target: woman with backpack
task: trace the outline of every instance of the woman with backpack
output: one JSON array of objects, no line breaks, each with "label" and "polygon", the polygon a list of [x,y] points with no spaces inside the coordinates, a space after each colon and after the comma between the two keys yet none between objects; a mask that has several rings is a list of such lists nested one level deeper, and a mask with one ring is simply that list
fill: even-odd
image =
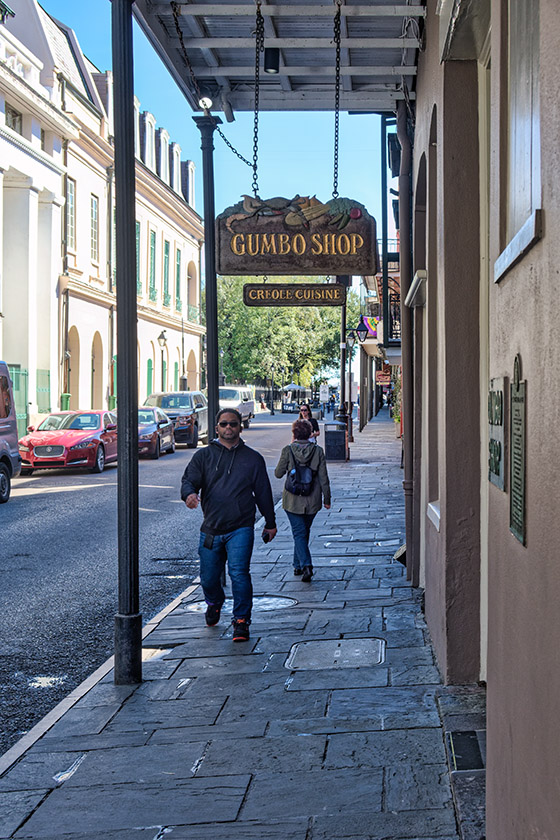
[{"label": "woman with backpack", "polygon": [[275,472],[277,479],[287,474],[282,500],[282,505],[288,517],[294,540],[294,554],[293,559],[294,575],[302,575],[302,581],[310,582],[313,575],[312,561],[309,549],[309,535],[314,518],[324,502],[325,509],[330,509],[331,503],[330,485],[328,476],[324,451],[318,444],[310,442],[312,427],[307,420],[297,419],[292,426],[292,443],[283,448]]}]

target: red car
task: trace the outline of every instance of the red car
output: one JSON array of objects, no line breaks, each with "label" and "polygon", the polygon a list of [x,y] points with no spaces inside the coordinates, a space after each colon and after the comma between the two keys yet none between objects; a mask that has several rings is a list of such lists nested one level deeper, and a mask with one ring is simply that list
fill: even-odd
[{"label": "red car", "polygon": [[61,412],[48,415],[37,427],[28,426],[28,434],[19,440],[19,450],[22,460],[22,475],[30,475],[36,469],[73,467],[85,467],[96,473],[102,472],[106,463],[117,459],[117,426],[115,414],[105,410]]}]

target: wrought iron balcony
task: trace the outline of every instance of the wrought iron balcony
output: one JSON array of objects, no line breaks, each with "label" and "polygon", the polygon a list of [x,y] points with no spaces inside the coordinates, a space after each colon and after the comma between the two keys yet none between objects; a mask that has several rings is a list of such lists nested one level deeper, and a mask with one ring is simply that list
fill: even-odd
[{"label": "wrought iron balcony", "polygon": [[183,307],[182,306],[182,300],[179,298],[177,298],[175,304],[175,308],[177,312],[182,312]]},{"label": "wrought iron balcony", "polygon": [[149,299],[152,303],[157,301],[157,289],[154,287],[150,287],[149,290]]},{"label": "wrought iron balcony", "polygon": [[171,295],[167,292],[164,291],[163,296],[163,303],[164,307],[170,307],[171,303]]}]

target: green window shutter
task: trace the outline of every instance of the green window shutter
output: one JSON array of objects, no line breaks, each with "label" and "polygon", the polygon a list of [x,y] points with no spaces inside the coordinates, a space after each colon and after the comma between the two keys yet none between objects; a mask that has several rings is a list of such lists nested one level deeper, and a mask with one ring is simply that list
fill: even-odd
[{"label": "green window shutter", "polygon": [[174,366],[174,389],[175,391],[179,390],[179,363],[175,361]]},{"label": "green window shutter", "polygon": [[148,359],[147,364],[147,392],[149,396],[153,391],[153,363],[151,359]]},{"label": "green window shutter", "polygon": [[176,259],[176,301],[181,301],[181,251],[177,248]]}]

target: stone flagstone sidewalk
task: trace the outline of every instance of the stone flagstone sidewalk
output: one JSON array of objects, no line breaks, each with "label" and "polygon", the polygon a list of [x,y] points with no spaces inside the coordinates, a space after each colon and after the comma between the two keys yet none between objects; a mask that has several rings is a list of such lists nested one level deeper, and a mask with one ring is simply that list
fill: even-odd
[{"label": "stone flagstone sidewalk", "polygon": [[334,494],[332,509],[318,514],[311,534],[315,576],[309,585],[292,575],[292,542],[286,516],[279,510],[279,536],[268,546],[257,540],[253,563],[255,610],[248,644],[232,644],[227,604],[218,627],[205,627],[200,588],[194,585],[145,638],[144,683],[136,687],[114,687],[111,672],[89,690],[0,778],[0,838],[79,838],[83,840],[299,840],[458,840],[436,692],[440,683],[417,594],[407,582],[404,568],[392,558],[404,538],[401,450],[391,421],[379,418],[356,436],[350,463],[328,465]]}]

